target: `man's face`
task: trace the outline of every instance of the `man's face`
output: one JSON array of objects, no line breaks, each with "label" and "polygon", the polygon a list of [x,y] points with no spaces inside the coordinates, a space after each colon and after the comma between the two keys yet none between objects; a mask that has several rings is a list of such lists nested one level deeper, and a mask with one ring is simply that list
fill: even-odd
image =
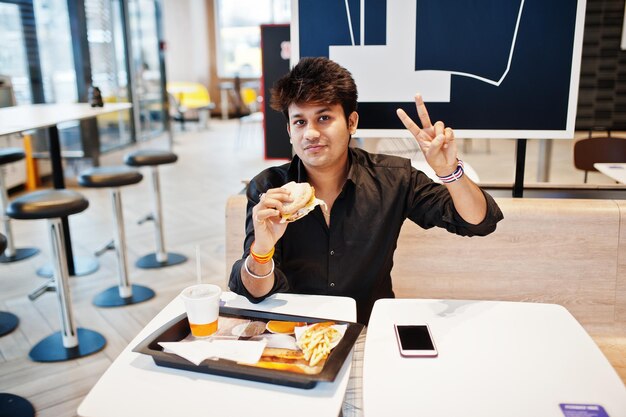
[{"label": "man's face", "polygon": [[341,104],[291,104],[288,109],[289,118],[288,129],[295,152],[302,161],[306,167],[327,168],[344,163],[347,157],[348,144],[351,136],[356,131],[358,116],[356,112],[352,113],[347,122]]}]

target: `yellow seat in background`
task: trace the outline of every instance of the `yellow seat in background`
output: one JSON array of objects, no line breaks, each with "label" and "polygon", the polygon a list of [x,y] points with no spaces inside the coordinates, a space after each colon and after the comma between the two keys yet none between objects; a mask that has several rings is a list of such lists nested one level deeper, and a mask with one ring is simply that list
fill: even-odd
[{"label": "yellow seat in background", "polygon": [[250,87],[241,87],[241,98],[244,105],[248,108],[251,113],[257,112],[258,102],[258,97],[257,93],[255,89]]},{"label": "yellow seat in background", "polygon": [[215,107],[211,100],[208,89],[203,84],[192,82],[167,82],[167,92],[173,96],[181,109],[195,109],[206,108],[211,109]]},{"label": "yellow seat in background", "polygon": [[207,88],[200,83],[192,82],[183,82],[177,81],[175,82],[168,82],[166,86],[167,91],[170,98],[170,115],[175,120],[181,122],[181,128],[185,131],[185,121],[190,120],[197,120],[199,127],[207,128],[210,117],[210,112],[215,106],[211,99]]}]

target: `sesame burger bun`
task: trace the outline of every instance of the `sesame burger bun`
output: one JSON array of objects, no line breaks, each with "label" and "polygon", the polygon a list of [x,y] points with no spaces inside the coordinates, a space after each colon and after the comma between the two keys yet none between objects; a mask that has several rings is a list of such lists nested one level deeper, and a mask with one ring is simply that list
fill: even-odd
[{"label": "sesame burger bun", "polygon": [[314,188],[308,183],[297,183],[292,181],[280,187],[290,192],[290,197],[294,201],[282,204],[281,216],[283,220],[289,222],[297,220],[310,212],[315,207],[315,199]]}]

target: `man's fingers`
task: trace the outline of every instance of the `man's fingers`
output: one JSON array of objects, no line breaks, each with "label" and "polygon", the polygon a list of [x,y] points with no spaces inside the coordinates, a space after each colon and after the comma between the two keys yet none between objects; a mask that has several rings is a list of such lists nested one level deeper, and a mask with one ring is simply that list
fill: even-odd
[{"label": "man's fingers", "polygon": [[261,200],[259,204],[260,204],[260,209],[264,209],[269,208],[281,210],[283,206],[283,202],[280,200],[271,197],[266,194]]},{"label": "man's fingers", "polygon": [[446,127],[444,133],[446,144],[448,147],[454,140],[454,133],[452,129],[448,127]]},{"label": "man's fingers", "polygon": [[441,136],[443,139],[442,145],[445,150],[447,146],[444,134],[445,126],[443,122],[439,121],[437,121],[434,126],[434,131],[435,137]]},{"label": "man's fingers", "polygon": [[436,122],[434,126],[435,132],[435,136],[442,135],[444,134],[445,126],[443,122],[439,121],[437,122]]},{"label": "man's fingers", "polygon": [[454,140],[454,133],[452,128],[446,127],[444,132],[446,139],[449,142],[453,140]]},{"label": "man's fingers", "polygon": [[281,188],[274,188],[276,189],[271,189],[267,191],[266,195],[274,198],[278,198],[291,201],[290,193],[288,190]]},{"label": "man's fingers", "polygon": [[273,207],[282,208],[282,204],[285,202],[291,202],[292,200],[289,191],[281,188],[276,188],[268,190],[266,193],[261,193],[259,196],[259,203],[267,207]]},{"label": "man's fingers", "polygon": [[425,129],[432,127],[432,124],[427,110],[421,94],[417,93],[415,96],[415,100],[417,112],[422,125],[422,128]]},{"label": "man's fingers", "polygon": [[275,209],[271,208],[266,208],[268,209],[263,209],[257,210],[253,217],[253,220],[259,223],[261,223],[268,219],[272,217],[275,217],[279,215],[279,211]]},{"label": "man's fingers", "polygon": [[411,132],[413,136],[417,139],[419,135],[421,130],[406,113],[405,111],[401,109],[397,109],[396,113],[402,122],[405,127],[406,128]]},{"label": "man's fingers", "polygon": [[448,127],[444,129],[444,135],[445,141],[443,147],[445,149],[446,149],[451,145],[454,140],[454,134],[452,129]]},{"label": "man's fingers", "polygon": [[431,152],[436,151],[444,145],[445,139],[445,135],[441,134],[435,137],[430,143],[430,147],[429,151]]}]

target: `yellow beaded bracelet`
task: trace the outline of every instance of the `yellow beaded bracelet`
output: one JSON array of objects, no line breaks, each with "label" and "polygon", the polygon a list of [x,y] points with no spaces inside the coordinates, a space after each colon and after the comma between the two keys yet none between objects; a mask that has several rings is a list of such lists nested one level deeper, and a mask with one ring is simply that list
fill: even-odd
[{"label": "yellow beaded bracelet", "polygon": [[253,249],[254,247],[254,243],[256,242],[253,242],[250,249],[250,254],[251,256],[257,263],[262,264],[268,263],[273,257],[275,250],[274,246],[269,253],[262,255],[255,253]]}]

